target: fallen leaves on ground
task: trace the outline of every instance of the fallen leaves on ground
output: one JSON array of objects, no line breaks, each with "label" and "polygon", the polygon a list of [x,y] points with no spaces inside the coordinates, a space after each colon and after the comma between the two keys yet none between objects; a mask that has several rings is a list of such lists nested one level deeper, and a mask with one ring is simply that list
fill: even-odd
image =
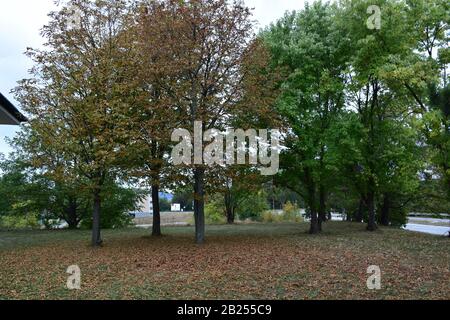
[{"label": "fallen leaves on ground", "polygon": [[[386,228],[373,233],[364,232],[364,225],[332,222],[327,224],[323,235],[311,236],[306,233],[308,226],[304,224],[265,224],[208,227],[207,244],[200,246],[193,244],[193,229],[186,227],[164,229],[166,236],[159,238],[145,236],[150,231],[132,229],[106,232],[105,246],[95,249],[88,247],[88,233],[70,231],[40,234],[24,232],[12,235],[4,232],[0,234],[8,245],[0,246],[0,299],[450,299],[450,244],[449,239]],[[82,272],[82,288],[76,292],[66,289],[67,276],[66,271],[69,265],[78,265]],[[382,290],[367,290],[367,268],[372,265],[380,266],[382,273]]]}]

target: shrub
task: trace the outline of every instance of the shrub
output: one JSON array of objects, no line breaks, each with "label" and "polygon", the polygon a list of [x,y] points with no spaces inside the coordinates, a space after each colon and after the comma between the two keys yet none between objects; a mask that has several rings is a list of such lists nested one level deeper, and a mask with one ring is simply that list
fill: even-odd
[{"label": "shrub", "polygon": [[[123,188],[112,184],[106,191],[102,202],[101,213],[101,229],[116,229],[126,227],[132,224],[132,219],[129,213],[137,209],[138,200],[141,195],[137,192],[131,189]],[[90,229],[92,228],[92,216],[90,212],[88,217],[82,220],[81,225],[83,228]]]},{"label": "shrub", "polygon": [[297,222],[301,222],[304,220],[301,216],[300,211],[297,205],[290,202],[288,202],[284,205],[283,210],[282,218],[284,221]]},{"label": "shrub", "polygon": [[407,224],[407,220],[408,220],[407,216],[407,212],[404,208],[401,208],[397,209],[391,209],[389,219],[392,227],[401,227]]},{"label": "shrub", "polygon": [[5,216],[0,218],[0,227],[4,229],[40,229],[40,225],[36,215],[35,215],[29,214],[31,215],[21,216]]},{"label": "shrub", "polygon": [[280,215],[277,214],[270,211],[265,211],[262,215],[262,222],[266,223],[270,223],[279,222],[281,219]]},{"label": "shrub", "polygon": [[215,203],[209,203],[205,205],[205,222],[208,224],[223,224],[225,223],[225,219],[224,215],[221,210],[217,206]]},{"label": "shrub", "polygon": [[251,195],[244,201],[240,205],[237,210],[240,220],[244,220],[249,219],[256,221],[261,220],[263,213],[269,209],[266,193],[263,191]]}]

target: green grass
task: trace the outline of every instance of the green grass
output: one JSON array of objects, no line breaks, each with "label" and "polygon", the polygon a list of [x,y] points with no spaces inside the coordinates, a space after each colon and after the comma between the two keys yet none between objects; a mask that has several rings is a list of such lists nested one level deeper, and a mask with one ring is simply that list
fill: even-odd
[{"label": "green grass", "polygon": [[[374,233],[365,232],[365,225],[337,222],[330,222],[325,225],[323,234],[316,236],[307,235],[308,225],[303,223],[261,224],[246,224],[231,226],[208,226],[207,231],[207,243],[201,246],[193,244],[194,229],[190,227],[163,228],[165,236],[157,239],[150,237],[148,230],[136,229],[103,231],[104,247],[93,250],[89,245],[90,231],[30,231],[0,232],[0,299],[450,299],[450,243],[448,238],[408,232],[385,227]],[[65,287],[68,276],[65,272],[67,267],[74,264],[79,265],[82,272],[82,288],[78,291],[68,291]],[[366,288],[367,268],[371,265],[379,265],[382,271],[382,290],[372,291]]]}]

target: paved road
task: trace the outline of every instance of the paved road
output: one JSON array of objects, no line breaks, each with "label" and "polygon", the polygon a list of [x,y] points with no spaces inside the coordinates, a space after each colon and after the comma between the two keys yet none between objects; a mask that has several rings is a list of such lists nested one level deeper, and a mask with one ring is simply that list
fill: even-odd
[{"label": "paved road", "polygon": [[442,226],[446,227],[449,226],[450,228],[450,219],[437,219],[433,218],[417,217],[411,217],[408,219],[408,223],[417,224],[424,224],[429,225]]},{"label": "paved road", "polygon": [[404,228],[405,230],[418,232],[436,235],[447,235],[450,230],[450,226],[448,227],[440,226],[428,225],[420,224],[408,223]]},{"label": "paved road", "polygon": [[[430,218],[414,217],[410,217],[407,225],[403,229],[410,231],[418,232],[436,235],[448,235],[448,232],[450,232],[450,219],[438,219]],[[344,217],[338,214],[333,214],[332,221],[342,221]]]}]

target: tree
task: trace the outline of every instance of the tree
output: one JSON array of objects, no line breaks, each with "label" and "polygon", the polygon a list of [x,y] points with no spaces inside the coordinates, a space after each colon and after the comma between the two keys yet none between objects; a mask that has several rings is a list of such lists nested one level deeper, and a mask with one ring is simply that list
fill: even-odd
[{"label": "tree", "polygon": [[234,224],[238,213],[244,202],[248,201],[252,196],[252,195],[261,191],[261,187],[263,179],[259,172],[257,172],[254,168],[250,168],[245,166],[231,166],[224,168],[219,168],[220,173],[214,172],[216,177],[215,182],[216,180],[215,188],[213,188],[212,192],[217,192],[222,195],[223,202],[223,206],[225,210],[226,219],[228,224]]},{"label": "tree", "polygon": [[286,71],[278,106],[278,111],[290,128],[286,140],[286,149],[282,158],[282,174],[279,181],[302,196],[311,212],[311,223],[310,234],[321,232],[322,224],[326,219],[326,201],[331,185],[328,177],[332,176],[327,163],[329,147],[326,140],[332,121],[339,113],[345,102],[344,95],[346,59],[346,41],[339,33],[335,21],[337,6],[316,2],[311,5],[307,5],[303,11],[296,13],[289,13],[263,33],[263,37],[271,50],[273,58],[273,63]]},{"label": "tree", "polygon": [[[42,29],[42,34],[47,40],[46,48],[42,50],[29,49],[26,54],[36,63],[31,71],[32,79],[26,79],[21,81],[15,91],[17,99],[30,117],[30,126],[43,148],[39,150],[30,149],[37,166],[44,167],[53,164],[53,157],[48,157],[47,151],[58,155],[65,164],[70,163],[77,175],[83,176],[86,188],[90,190],[92,196],[93,212],[92,245],[99,246],[102,242],[100,229],[102,190],[106,181],[114,178],[115,170],[126,155],[127,127],[127,118],[122,116],[128,105],[128,56],[131,51],[126,30],[134,22],[130,13],[131,9],[126,1],[106,1],[70,0],[57,12],[51,12],[49,24]],[[79,23],[73,25],[74,8],[79,17]],[[63,172],[67,166],[58,166],[55,172]],[[56,175],[56,179],[65,175]]]},{"label": "tree", "polygon": [[[63,183],[58,180],[52,180],[50,175],[45,172],[33,168],[27,159],[18,157],[18,153],[10,154],[10,159],[4,160],[0,163],[3,173],[0,179],[0,192],[1,196],[0,205],[2,215],[13,217],[17,219],[24,218],[35,218],[49,229],[59,226],[62,222],[66,222],[69,229],[76,229],[80,227],[92,227],[92,218],[89,214],[89,207],[92,207],[92,199],[89,193],[84,190],[81,183],[73,184],[69,180]],[[119,186],[113,181],[108,181],[105,185],[103,199],[104,214],[101,224],[101,228],[112,228],[123,227],[129,224],[131,220],[129,213],[135,210],[140,196],[137,192]]]},{"label": "tree", "polygon": [[151,188],[153,207],[153,217],[152,236],[161,236],[160,200],[159,193],[164,187],[170,184],[173,178],[174,170],[170,166],[168,154],[172,143],[170,138],[174,129],[178,128],[180,123],[176,102],[171,97],[170,90],[167,90],[176,79],[170,74],[165,72],[164,66],[160,65],[161,54],[166,54],[159,51],[161,45],[159,36],[155,30],[162,31],[166,22],[166,3],[153,1],[148,3],[143,1],[137,8],[138,23],[127,31],[132,35],[133,43],[132,77],[126,80],[134,85],[130,86],[133,93],[133,103],[127,114],[130,124],[129,128],[132,138],[130,142],[130,159],[127,170],[131,171],[130,175]]},{"label": "tree", "polygon": [[[26,178],[25,185],[29,186],[34,185],[36,190],[33,192],[18,192],[28,196],[31,202],[36,202],[40,205],[36,208],[39,212],[41,221],[49,228],[53,227],[51,222],[61,220],[67,222],[70,229],[76,229],[82,220],[87,214],[90,201],[88,199],[89,192],[86,188],[86,179],[81,175],[77,173],[74,167],[75,161],[66,161],[63,156],[54,150],[45,147],[42,142],[42,137],[32,130],[31,126],[25,125],[22,129],[9,143],[14,148],[14,152],[10,156],[10,161],[5,163],[11,163],[13,168],[20,171]],[[39,160],[43,157],[48,161],[44,164]]]},{"label": "tree", "polygon": [[253,192],[246,197],[245,200],[240,203],[236,211],[238,215],[240,220],[244,220],[248,219],[255,220],[259,220],[261,216],[265,211],[269,210],[269,207],[267,199],[267,194],[264,189],[260,188],[262,189]]},{"label": "tree", "polygon": [[[142,193],[132,189],[123,187],[113,181],[107,181],[102,192],[102,209],[103,211],[101,223],[101,228],[106,229],[113,229],[126,227],[130,225],[132,221],[130,214],[130,212],[134,212],[138,210],[139,199],[140,201],[144,195]],[[82,226],[91,228],[93,222],[92,217],[86,216],[82,222]],[[90,200],[89,198],[85,200]]]},{"label": "tree", "polygon": [[[243,75],[240,67],[244,54],[252,35],[252,24],[250,20],[250,12],[240,0],[230,4],[227,0],[201,0],[181,1],[170,0],[163,2],[156,2],[158,16],[150,20],[148,26],[153,32],[145,39],[158,45],[148,47],[154,51],[146,53],[152,57],[151,64],[162,76],[161,88],[171,100],[180,116],[180,127],[193,128],[195,122],[202,122],[202,132],[215,128],[221,130],[225,129],[227,115],[236,104],[241,94],[241,83]],[[192,167],[194,181],[194,211],[196,231],[196,242],[202,244],[205,238],[204,207],[205,185],[205,174],[206,168],[203,164],[203,150],[196,143],[195,148],[195,160]]]},{"label": "tree", "polygon": [[[376,200],[383,188],[387,189],[395,182],[388,177],[399,175],[406,167],[407,160],[415,150],[412,146],[416,143],[415,136],[407,133],[412,121],[410,104],[407,96],[397,81],[392,81],[402,70],[400,62],[408,59],[414,47],[414,43],[409,35],[410,28],[407,17],[404,3],[391,1],[344,1],[340,21],[343,32],[351,41],[352,46],[351,67],[348,74],[349,80],[346,99],[349,107],[357,112],[359,124],[359,132],[354,145],[357,149],[358,160],[354,162],[355,181],[361,193],[361,207],[367,210],[368,230],[373,231],[377,229],[376,218]],[[382,25],[380,29],[369,29],[363,22],[367,20],[367,8],[371,5],[378,5],[382,10]],[[409,171],[409,175],[414,175],[414,169]],[[404,137],[411,140],[401,141]],[[398,152],[397,158],[393,155]]]},{"label": "tree", "polygon": [[402,72],[395,79],[404,86],[416,104],[422,125],[423,142],[429,147],[430,162],[435,166],[434,170],[441,178],[443,186],[447,191],[447,196],[450,200],[450,84],[448,80],[448,67],[450,63],[449,33],[450,23],[450,6],[447,1],[441,0],[408,0],[406,2],[410,26],[412,26],[410,34],[415,41],[415,51],[411,53],[410,59],[404,59]]},{"label": "tree", "polygon": [[2,159],[0,166],[2,173],[0,180],[0,192],[1,196],[0,201],[0,217],[29,217],[38,220],[40,211],[44,208],[42,204],[50,194],[47,185],[30,177],[29,172],[27,172],[25,162],[18,159],[16,160],[5,160],[2,155]]},{"label": "tree", "polygon": [[413,67],[413,71],[417,71],[417,66],[423,70],[423,66],[428,70],[440,70],[441,79],[433,79],[433,72],[422,78],[420,82],[414,82],[404,79],[403,83],[420,108],[423,113],[423,133],[426,142],[431,148],[431,161],[435,166],[447,191],[447,197],[445,201],[449,201],[450,197],[450,89],[448,78],[448,67],[450,63],[449,33],[450,21],[450,7],[447,1],[441,0],[426,1],[422,0],[407,0],[411,23],[414,27],[412,31],[418,41],[417,46],[418,51],[425,54]]}]

